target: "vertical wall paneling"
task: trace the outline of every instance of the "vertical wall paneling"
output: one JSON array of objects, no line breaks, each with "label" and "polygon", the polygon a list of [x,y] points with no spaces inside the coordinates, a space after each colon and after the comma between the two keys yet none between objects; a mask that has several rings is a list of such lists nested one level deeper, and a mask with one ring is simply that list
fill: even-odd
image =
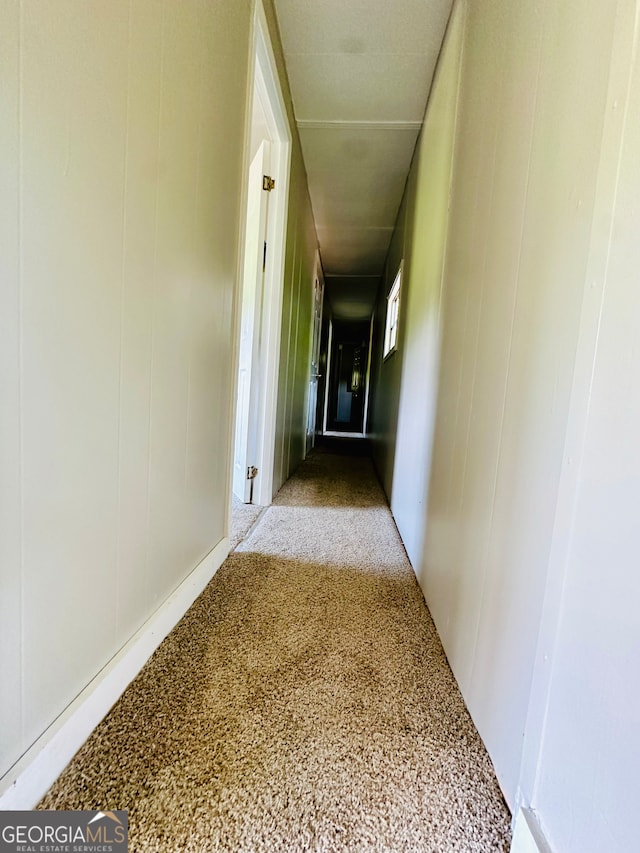
[{"label": "vertical wall paneling", "polygon": [[295,213],[291,206],[290,198],[289,217],[289,229],[287,243],[287,255],[285,259],[285,273],[283,295],[280,352],[280,362],[276,427],[276,456],[274,462],[274,491],[278,489],[287,478],[288,458],[286,447],[288,432],[288,407],[291,331],[293,310],[292,283],[293,272],[296,267],[296,256],[297,248],[295,226]]},{"label": "vertical wall paneling", "polygon": [[1,75],[0,169],[2,402],[0,418],[1,492],[2,669],[0,775],[35,741],[224,536],[232,359],[231,308],[235,283],[251,4],[227,0],[217,3],[114,0],[110,3],[61,0],[55,3],[4,3],[0,9]]},{"label": "vertical wall paneling", "polygon": [[640,591],[638,579],[637,510],[640,500],[640,458],[636,439],[640,417],[638,342],[640,334],[640,292],[638,288],[637,211],[640,175],[636,153],[640,138],[637,108],[640,84],[636,52],[640,11],[637,1],[617,4],[613,46],[587,271],[585,278],[571,405],[536,669],[534,675],[521,782],[521,800],[532,804],[555,850],[626,851],[638,846],[634,806],[640,750],[637,722],[640,712],[640,685],[636,663],[640,642],[640,630],[635,605]]},{"label": "vertical wall paneling", "polygon": [[[451,213],[440,385],[422,583],[452,665],[478,727],[489,748],[508,800],[514,802],[555,506],[577,333],[577,314],[585,268],[606,76],[603,72],[611,46],[611,25],[605,12],[495,3],[480,10],[470,6],[460,98],[460,115]],[[587,76],[592,95],[585,103],[574,88]],[[590,50],[602,59],[595,65],[588,58]],[[584,69],[582,74],[566,73],[567,67]]]},{"label": "vertical wall paneling", "polygon": [[287,415],[285,439],[285,458],[287,462],[286,477],[292,473],[292,445],[295,440],[296,417],[299,413],[296,409],[296,384],[298,363],[301,355],[298,349],[298,336],[300,316],[300,294],[303,263],[302,251],[297,252],[292,283],[290,333],[287,396]]},{"label": "vertical wall paneling", "polygon": [[[394,516],[412,564],[419,569],[424,545],[424,524],[419,520],[425,516],[438,376],[440,341],[440,306],[447,238],[449,202],[464,18],[463,8],[459,5],[449,25],[445,52],[432,87],[428,109],[410,173],[406,200],[407,212],[403,222],[403,279],[402,290],[404,331],[395,454],[390,502]],[[421,435],[421,442],[414,441],[414,435]]]},{"label": "vertical wall paneling", "polygon": [[296,138],[293,149],[289,207],[289,224],[285,262],[277,417],[276,430],[276,458],[274,466],[274,494],[304,458],[305,446],[306,405],[310,370],[309,345],[309,332],[313,307],[313,268],[317,246],[317,241],[300,148]]},{"label": "vertical wall paneling", "polygon": [[295,302],[298,307],[296,315],[295,336],[295,359],[293,365],[293,381],[289,431],[290,439],[289,458],[302,460],[304,454],[304,445],[302,439],[302,428],[310,367],[310,360],[307,355],[307,344],[308,339],[306,322],[309,317],[307,292],[311,292],[312,284],[308,261],[309,259],[307,241],[305,240],[305,254],[300,255],[300,265],[297,277],[297,285],[295,297]]},{"label": "vertical wall paneling", "polygon": [[[630,760],[612,733],[620,725],[630,749],[636,742],[625,721],[635,706],[627,680],[629,649],[638,644],[627,608],[634,551],[628,533],[630,506],[637,505],[632,476],[636,459],[628,439],[627,424],[637,424],[634,393],[623,377],[632,376],[637,302],[631,292],[632,266],[625,239],[633,231],[635,113],[629,107],[625,125],[606,116],[623,110],[630,73],[634,75],[637,2],[625,0],[606,6],[595,1],[533,4],[492,0],[468,6],[463,42],[449,216],[437,238],[420,214],[434,197],[425,175],[412,172],[388,262],[388,282],[401,244],[409,262],[409,319],[405,319],[400,394],[395,391],[398,353],[375,369],[373,433],[375,458],[425,596],[470,711],[487,746],[509,805],[530,804],[561,850],[627,849],[621,841],[632,828],[613,794],[630,779]],[[431,238],[433,254],[445,253],[439,333],[439,364],[432,458],[422,455],[432,438],[426,418],[408,419],[406,412],[419,410],[410,388],[434,403],[433,382],[418,386],[413,362],[429,363],[425,343],[436,316],[423,266],[416,295],[413,278]],[[604,277],[589,268],[596,249],[610,266],[590,413],[575,404],[575,378],[591,369],[579,346],[585,334],[583,304]],[[452,127],[452,106],[442,106],[443,121],[429,126],[438,110],[438,85],[452,87],[453,41],[445,44],[421,139],[432,164]],[[576,431],[587,430],[584,480],[564,487],[574,456],[566,451]],[[571,595],[560,599],[562,568],[557,542],[564,542]],[[616,211],[611,241],[602,229],[615,196]],[[567,542],[574,493],[577,513],[571,551]],[[619,182],[612,169],[623,133],[624,143]],[[595,195],[604,174],[608,175],[610,195]],[[611,690],[592,691],[592,679],[605,680]],[[429,480],[426,512],[418,486]],[[600,754],[591,768],[590,742]],[[605,414],[604,385],[609,389],[609,415]],[[620,76],[614,95],[610,69]],[[608,614],[595,610],[604,595]],[[596,653],[583,632],[591,630]],[[608,571],[617,579],[601,586]],[[418,458],[418,475],[408,464]],[[465,6],[457,2],[453,21]],[[621,453],[606,452],[608,441]]]},{"label": "vertical wall paneling", "polygon": [[[185,458],[187,435],[190,333],[191,329],[190,304],[195,272],[190,261],[193,251],[193,219],[196,179],[198,121],[198,27],[195,6],[186,7],[165,3],[163,28],[162,96],[159,127],[159,147],[162,176],[157,201],[156,265],[153,311],[153,351],[151,389],[151,411],[162,415],[151,419],[149,463],[150,492],[149,527],[153,596],[161,601],[172,589],[174,566],[187,557],[185,485]],[[184,44],[192,45],[188,57],[184,55]]]},{"label": "vertical wall paneling", "polygon": [[25,742],[30,743],[42,731],[43,714],[56,716],[82,688],[98,662],[105,663],[115,652],[117,497],[122,233],[128,25],[128,4],[116,3],[99,9],[91,3],[61,10],[58,4],[24,4],[23,52],[22,198],[23,214],[23,398],[24,652]]},{"label": "vertical wall paneling", "polygon": [[406,313],[407,309],[406,292],[401,293],[400,301],[398,343],[396,351],[386,359],[382,359],[382,345],[386,320],[387,298],[405,252],[405,232],[408,202],[406,195],[402,202],[397,221],[397,226],[392,237],[386,261],[384,274],[381,280],[376,307],[376,317],[377,329],[375,333],[376,351],[374,358],[376,380],[373,394],[370,433],[373,457],[387,496],[391,495],[393,484],[393,471],[396,447],[395,436],[397,429],[398,407],[401,385],[401,374],[406,328]]},{"label": "vertical wall paneling", "polygon": [[20,153],[21,79],[20,5],[16,0],[4,4],[3,24],[0,28],[0,469],[2,473],[0,488],[0,644],[0,670],[8,688],[3,687],[0,705],[0,753],[6,762],[13,762],[22,752],[22,702],[21,679],[22,647],[21,640],[22,626],[21,447],[21,246]]},{"label": "vertical wall paneling", "polygon": [[162,5],[131,3],[130,12],[127,67],[127,126],[125,160],[125,191],[123,225],[122,318],[120,364],[118,595],[117,623],[119,632],[129,636],[138,626],[140,603],[150,601],[149,527],[148,522],[149,490],[149,436],[151,413],[151,398],[153,315],[156,262],[158,185],[160,154],[160,136],[159,129],[162,89],[163,46],[165,25]]}]

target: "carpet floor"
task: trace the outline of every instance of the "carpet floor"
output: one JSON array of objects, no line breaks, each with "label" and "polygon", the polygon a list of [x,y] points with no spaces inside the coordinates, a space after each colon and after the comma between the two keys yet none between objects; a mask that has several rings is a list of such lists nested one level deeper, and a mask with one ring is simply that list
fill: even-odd
[{"label": "carpet floor", "polygon": [[261,513],[263,508],[252,504],[246,504],[242,502],[234,495],[232,497],[232,507],[230,521],[230,530],[229,534],[230,544],[230,550],[233,551],[249,532]]},{"label": "carpet floor", "polygon": [[320,452],[312,455],[286,485],[102,722],[38,806],[59,809],[129,809],[131,851],[359,851],[423,851],[427,853],[485,853],[510,849],[509,816],[488,756],[465,707],[369,460]]}]

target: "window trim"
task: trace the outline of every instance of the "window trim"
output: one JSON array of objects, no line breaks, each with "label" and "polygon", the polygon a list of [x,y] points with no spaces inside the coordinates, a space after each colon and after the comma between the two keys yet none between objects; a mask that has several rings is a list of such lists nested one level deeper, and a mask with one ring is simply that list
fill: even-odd
[{"label": "window trim", "polygon": [[403,262],[401,262],[388,294],[387,299],[387,307],[385,317],[385,328],[383,344],[383,361],[387,360],[391,355],[396,352],[398,345],[398,329],[399,325],[402,282]]}]

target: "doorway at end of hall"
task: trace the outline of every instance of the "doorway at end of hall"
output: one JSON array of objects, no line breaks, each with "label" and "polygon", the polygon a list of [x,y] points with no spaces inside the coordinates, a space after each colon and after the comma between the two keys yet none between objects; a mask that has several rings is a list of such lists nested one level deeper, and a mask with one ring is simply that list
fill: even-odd
[{"label": "doorway at end of hall", "polygon": [[360,321],[332,320],[329,354],[328,385],[325,427],[324,434],[338,434],[363,435],[365,431],[366,407],[368,392],[369,357],[370,339],[370,321]]}]

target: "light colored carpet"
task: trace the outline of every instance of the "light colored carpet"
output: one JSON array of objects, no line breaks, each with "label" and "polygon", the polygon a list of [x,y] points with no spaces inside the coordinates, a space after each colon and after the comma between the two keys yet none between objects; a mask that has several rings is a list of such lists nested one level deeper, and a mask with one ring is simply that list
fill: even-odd
[{"label": "light colored carpet", "polygon": [[247,534],[258,518],[263,509],[262,507],[241,502],[234,494],[232,497],[232,506],[230,522],[230,549],[232,552]]},{"label": "light colored carpet", "polygon": [[369,461],[318,453],[304,464],[166,640],[43,800],[41,808],[128,808],[132,851],[424,851],[428,853],[484,853],[509,850],[509,817],[486,752],[466,710]]}]

